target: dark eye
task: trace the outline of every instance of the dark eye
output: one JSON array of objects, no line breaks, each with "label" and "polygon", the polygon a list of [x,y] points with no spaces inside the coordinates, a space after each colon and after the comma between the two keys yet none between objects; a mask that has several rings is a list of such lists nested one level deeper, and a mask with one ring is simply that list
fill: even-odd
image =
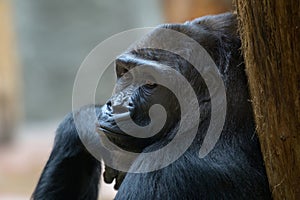
[{"label": "dark eye", "polygon": [[119,75],[124,78],[128,78],[130,75],[131,74],[126,71],[123,72]]},{"label": "dark eye", "polygon": [[132,79],[132,75],[129,71],[128,73],[128,70],[124,70],[119,74],[118,78],[122,78],[124,81],[128,81]]},{"label": "dark eye", "polygon": [[154,81],[148,80],[147,79],[145,85],[146,87],[151,89],[156,87],[157,85]]},{"label": "dark eye", "polygon": [[128,70],[125,68],[120,66],[116,66],[116,72],[117,78],[120,78],[127,74]]}]

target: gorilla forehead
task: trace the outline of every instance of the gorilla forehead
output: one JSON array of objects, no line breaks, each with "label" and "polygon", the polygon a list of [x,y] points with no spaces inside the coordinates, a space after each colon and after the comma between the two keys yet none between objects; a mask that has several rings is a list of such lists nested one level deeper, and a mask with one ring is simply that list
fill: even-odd
[{"label": "gorilla forehead", "polygon": [[168,52],[161,50],[154,49],[150,49],[146,48],[148,49],[140,49],[125,53],[119,56],[116,60],[116,68],[123,68],[127,70],[130,70],[138,66],[142,67],[149,66],[154,70],[159,70],[160,72],[167,71],[168,71],[168,68],[163,68],[162,65],[167,65],[172,68],[176,68],[174,64],[174,62],[170,62],[170,56],[172,56],[170,52]]},{"label": "gorilla forehead", "polygon": [[[123,54],[116,59],[116,64],[122,66],[127,69],[140,65],[151,64],[149,61],[158,61],[162,64],[165,64],[177,70],[184,70],[183,68],[188,66],[179,55],[184,55],[189,56],[193,50],[191,44],[185,40],[180,39],[176,40],[176,36],[184,34],[186,36],[202,46],[215,62],[221,74],[225,74],[228,69],[230,59],[234,56],[239,55],[240,40],[236,31],[236,22],[235,17],[231,14],[226,14],[215,17],[205,17],[197,19],[193,21],[186,22],[185,24],[166,24],[159,26],[141,40],[132,46]],[[170,40],[175,41],[176,45],[172,48],[172,52],[163,51],[163,49],[170,49]],[[166,32],[170,35],[169,39],[161,35]],[[161,48],[150,49],[150,46],[157,46]],[[164,45],[169,45],[168,48]],[[219,23],[215,22],[222,21]]]}]

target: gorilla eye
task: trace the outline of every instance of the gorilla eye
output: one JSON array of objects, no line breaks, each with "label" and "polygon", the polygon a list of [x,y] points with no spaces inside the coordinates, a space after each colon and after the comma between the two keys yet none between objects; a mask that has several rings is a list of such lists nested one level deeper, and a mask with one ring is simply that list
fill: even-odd
[{"label": "gorilla eye", "polygon": [[119,75],[122,76],[126,75],[125,76],[125,77],[129,75],[125,73],[127,72],[123,72]]},{"label": "gorilla eye", "polygon": [[120,72],[120,77],[121,77],[125,80],[131,79],[132,76],[131,73],[126,70],[124,70],[121,74]]},{"label": "gorilla eye", "polygon": [[148,88],[154,88],[158,85],[156,83],[150,80],[146,80],[145,86]]},{"label": "gorilla eye", "polygon": [[116,66],[116,72],[117,78],[122,78],[120,77],[127,78],[129,76],[128,69],[127,69],[124,67],[120,66]]}]

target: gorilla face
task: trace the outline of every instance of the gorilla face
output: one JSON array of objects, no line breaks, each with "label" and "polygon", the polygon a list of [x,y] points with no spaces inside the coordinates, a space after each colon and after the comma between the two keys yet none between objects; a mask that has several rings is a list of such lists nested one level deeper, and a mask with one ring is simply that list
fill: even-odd
[{"label": "gorilla face", "polygon": [[[148,49],[137,52],[135,51],[121,55],[116,61],[116,70],[117,81],[113,95],[102,108],[102,113],[99,119],[99,130],[104,132],[110,141],[122,148],[134,152],[140,152],[147,146],[158,140],[166,137],[165,133],[169,132],[179,120],[180,116],[180,109],[176,97],[170,90],[163,86],[156,83],[155,77],[150,73],[138,70],[147,67],[160,71],[159,66],[154,66],[155,64],[147,59],[143,58],[147,53],[154,52]],[[147,126],[151,121],[149,114],[150,107],[156,104],[163,106],[167,114],[166,122],[161,130],[153,136],[148,137],[146,130],[140,134],[147,137],[141,138],[132,136],[122,131],[117,124],[116,121],[120,121],[125,125],[130,118],[137,125],[143,127]],[[156,52],[156,54],[163,54],[164,52]],[[137,58],[138,54],[143,57]]]}]

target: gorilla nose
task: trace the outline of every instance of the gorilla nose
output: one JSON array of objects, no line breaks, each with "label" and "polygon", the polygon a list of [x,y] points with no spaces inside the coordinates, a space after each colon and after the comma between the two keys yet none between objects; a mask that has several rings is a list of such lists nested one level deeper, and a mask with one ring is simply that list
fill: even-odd
[{"label": "gorilla nose", "polygon": [[130,104],[129,102],[128,106],[126,106],[122,104],[115,104],[111,102],[113,101],[108,101],[106,104],[108,111],[110,111],[111,114],[116,114],[125,113],[129,112],[129,111],[132,106],[131,102]]}]

